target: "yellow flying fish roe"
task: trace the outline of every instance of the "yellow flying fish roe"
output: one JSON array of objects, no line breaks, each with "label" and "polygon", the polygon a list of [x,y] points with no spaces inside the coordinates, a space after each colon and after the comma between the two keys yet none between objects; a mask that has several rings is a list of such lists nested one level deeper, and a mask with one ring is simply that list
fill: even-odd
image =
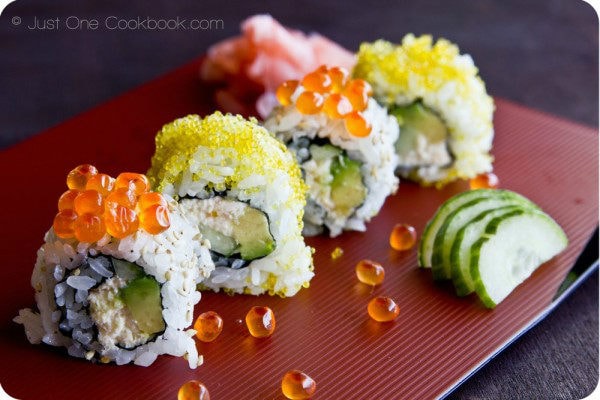
[{"label": "yellow flying fish roe", "polygon": [[[266,129],[258,125],[256,118],[245,119],[238,115],[224,115],[218,111],[203,119],[196,115],[189,115],[165,125],[155,138],[156,149],[148,175],[152,186],[161,193],[169,186],[181,183],[183,172],[192,169],[192,163],[198,163],[194,156],[199,146],[212,150],[208,154],[211,159],[202,166],[204,174],[212,174],[222,176],[222,168],[228,168],[233,158],[239,160],[243,158],[244,162],[238,163],[230,175],[224,177],[223,181],[213,186],[215,190],[220,191],[236,186],[246,178],[253,175],[272,176],[274,170],[285,170],[290,177],[293,190],[289,201],[304,203],[307,188],[302,179],[299,167],[285,146],[271,136]],[[216,164],[212,161],[219,160]],[[302,219],[301,213],[298,220]]]},{"label": "yellow flying fish roe", "polygon": [[269,218],[270,228],[278,248],[266,257],[254,260],[246,267],[235,271],[236,277],[244,274],[242,288],[237,281],[234,289],[228,288],[229,281],[213,279],[218,270],[200,285],[204,287],[235,293],[259,294],[266,292],[283,296],[292,296],[302,287],[307,287],[313,275],[312,249],[305,245],[301,232],[303,225],[302,219],[305,205],[307,188],[302,179],[301,171],[292,154],[253,118],[248,120],[240,116],[216,112],[204,118],[197,115],[189,115],[165,125],[156,136],[156,149],[148,175],[153,188],[177,198],[188,196],[202,198],[210,197],[212,193],[233,190],[240,201],[247,201],[264,212]]},{"label": "yellow flying fish roe", "polygon": [[430,34],[417,37],[410,33],[403,38],[401,46],[382,40],[361,44],[358,54],[358,61],[352,76],[364,79],[372,85],[375,97],[385,105],[407,105],[419,100],[426,106],[439,113],[447,126],[450,138],[449,143],[450,149],[455,159],[452,165],[433,174],[425,168],[410,177],[427,184],[435,183],[437,187],[458,178],[467,179],[491,170],[492,158],[489,154],[494,133],[492,121],[494,109],[493,99],[487,94],[484,83],[478,75],[478,70],[469,54],[461,55],[458,47],[446,39],[440,39],[434,43]]}]

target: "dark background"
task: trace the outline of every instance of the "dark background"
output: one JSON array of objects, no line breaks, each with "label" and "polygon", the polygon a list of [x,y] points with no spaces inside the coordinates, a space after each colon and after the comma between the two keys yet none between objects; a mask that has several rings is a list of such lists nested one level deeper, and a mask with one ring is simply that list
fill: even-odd
[{"label": "dark background", "polygon": [[[0,21],[0,147],[5,148],[202,55],[212,43],[239,33],[239,23],[249,15],[267,12],[286,25],[307,32],[316,31],[355,51],[360,42],[383,38],[398,42],[408,32],[444,37],[458,44],[462,51],[472,55],[490,94],[506,98],[533,108],[598,128],[598,17],[591,6],[578,0],[492,0],[367,2],[351,1],[264,1],[259,5],[246,2],[164,0],[146,1],[115,1],[18,0],[3,11]],[[598,382],[598,275],[596,271],[556,311],[480,370],[450,396],[454,399],[582,399],[594,390]],[[223,19],[224,29],[187,31],[108,30],[103,24],[108,16],[127,19],[138,17],[200,19]],[[98,19],[101,25],[97,30],[67,29],[65,18]],[[28,29],[37,20],[59,18],[58,29]],[[597,259],[597,246],[590,257]]]}]

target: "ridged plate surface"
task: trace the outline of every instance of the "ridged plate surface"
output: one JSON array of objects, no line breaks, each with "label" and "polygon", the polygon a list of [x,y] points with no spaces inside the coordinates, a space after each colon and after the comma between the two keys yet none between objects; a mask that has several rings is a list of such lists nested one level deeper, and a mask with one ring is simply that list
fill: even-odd
[{"label": "ridged plate surface", "polygon": [[[164,356],[150,367],[96,365],[68,357],[64,351],[27,343],[22,327],[10,322],[20,308],[33,306],[33,291],[28,283],[37,250],[53,218],[66,173],[80,163],[94,163],[100,170],[115,174],[123,170],[146,172],[154,149],[153,135],[166,122],[189,113],[205,114],[211,110],[207,92],[197,81],[198,59],[168,75],[121,96],[1,153],[0,174],[4,194],[0,198],[0,227],[2,235],[3,272],[0,313],[0,382],[7,392],[18,399],[174,399],[180,385],[190,379],[199,379],[208,386],[212,399],[283,399],[279,380],[288,369],[301,369],[316,380],[318,399],[422,399],[439,397],[539,316],[551,304],[552,297],[598,223],[598,131],[497,99],[494,142],[495,170],[504,188],[514,190],[532,199],[557,220],[571,240],[567,251],[540,268],[494,310],[486,310],[475,297],[456,298],[450,285],[434,284],[430,271],[417,268],[416,251],[394,252],[388,246],[388,235],[395,222],[412,223],[420,234],[426,222],[445,199],[468,188],[463,181],[438,191],[403,182],[398,194],[388,199],[380,215],[371,222],[366,233],[347,233],[336,239],[321,237],[308,240],[315,249],[316,276],[309,287],[293,298],[251,297],[205,293],[194,314],[209,310],[217,311],[226,321],[222,335],[212,344],[197,343],[206,363],[191,371],[184,360]],[[241,322],[252,305],[267,305],[274,310],[278,324],[274,336],[261,340],[250,337]],[[366,312],[367,302],[375,295],[392,296],[402,308],[399,318],[393,323],[380,324],[370,320]],[[374,290],[358,282],[354,274],[355,263],[366,257],[386,266],[385,282]],[[345,251],[343,257],[333,262],[329,255],[337,245]]]}]

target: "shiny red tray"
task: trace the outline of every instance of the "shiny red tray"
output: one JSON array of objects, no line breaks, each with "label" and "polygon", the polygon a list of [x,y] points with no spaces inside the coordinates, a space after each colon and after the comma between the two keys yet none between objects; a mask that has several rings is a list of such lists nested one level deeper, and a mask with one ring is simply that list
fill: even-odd
[{"label": "shiny red tray", "polygon": [[[0,198],[0,225],[2,232],[3,274],[0,311],[0,383],[9,394],[19,399],[174,399],[181,383],[198,378],[208,386],[212,399],[283,399],[279,380],[288,369],[301,369],[317,381],[317,399],[420,399],[440,397],[548,311],[557,290],[598,223],[598,131],[497,99],[495,154],[495,170],[504,188],[515,190],[533,200],[560,223],[571,241],[566,251],[542,267],[494,310],[485,309],[476,297],[457,298],[450,285],[433,283],[430,271],[417,268],[416,249],[405,252],[391,251],[387,241],[392,226],[399,221],[414,225],[419,233],[439,205],[449,197],[468,188],[465,182],[455,183],[440,191],[403,182],[397,195],[389,198],[379,216],[369,224],[367,233],[347,233],[336,239],[321,237],[307,240],[315,249],[315,277],[309,286],[293,298],[234,296],[204,292],[195,314],[209,310],[217,311],[226,321],[222,335],[212,344],[197,343],[206,363],[192,371],[185,360],[164,356],[150,367],[97,365],[68,357],[63,350],[28,343],[21,327],[11,321],[20,308],[33,306],[33,293],[29,280],[37,250],[54,215],[58,196],[63,192],[66,172],[79,163],[94,163],[100,170],[115,174],[123,170],[146,171],[154,148],[154,134],[164,123],[189,113],[207,114],[211,109],[208,92],[197,80],[199,59],[173,72],[0,153],[0,180],[3,184],[3,194]],[[277,316],[277,329],[272,337],[258,340],[249,336],[240,321],[252,305],[269,305]],[[377,294],[394,297],[402,310],[396,322],[382,324],[370,320],[366,312],[367,301]],[[386,268],[385,283],[373,290],[357,281],[354,272],[355,263],[364,257],[380,261]],[[329,254],[338,245],[345,251],[343,257],[333,262]]]}]

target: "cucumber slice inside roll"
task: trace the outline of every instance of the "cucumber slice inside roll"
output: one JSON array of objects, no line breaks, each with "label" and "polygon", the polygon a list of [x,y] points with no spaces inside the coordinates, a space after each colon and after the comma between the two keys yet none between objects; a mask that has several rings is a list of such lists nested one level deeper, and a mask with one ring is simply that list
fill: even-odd
[{"label": "cucumber slice inside roll", "polygon": [[472,247],[470,268],[477,294],[487,307],[493,308],[505,298],[536,269],[566,248],[568,241],[566,235],[555,221],[547,215],[539,211],[523,210],[519,210],[493,219],[487,225],[484,233]]}]

